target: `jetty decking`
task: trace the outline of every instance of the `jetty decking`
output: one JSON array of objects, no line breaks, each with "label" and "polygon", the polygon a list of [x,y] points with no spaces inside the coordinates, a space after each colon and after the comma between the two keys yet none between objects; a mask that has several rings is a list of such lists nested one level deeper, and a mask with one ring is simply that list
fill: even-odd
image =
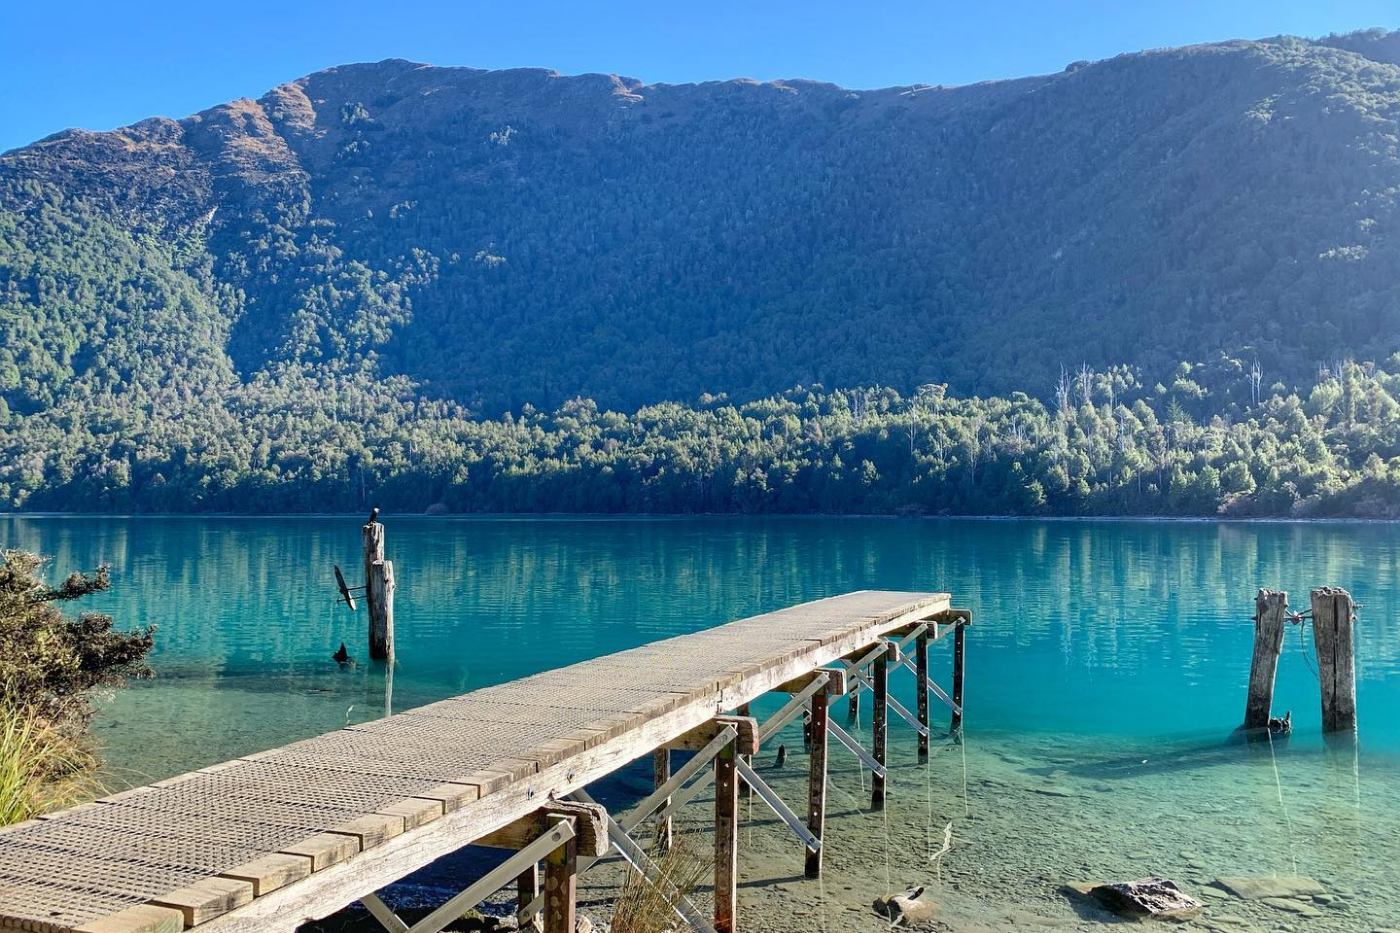
[{"label": "jetty decking", "polygon": [[[742,759],[768,734],[810,708],[813,755],[812,798],[804,809],[810,873],[819,871],[824,799],[828,696],[870,689],[876,704],[876,752],[858,751],[882,779],[886,704],[914,723],[914,717],[887,696],[888,666],[902,660],[896,636],[918,643],[920,750],[927,750],[929,690],[953,708],[954,732],[960,719],[962,632],[968,614],[950,608],[949,594],[861,591],[788,608],[517,680],[124,792],[0,831],[0,927],[55,933],[163,933],[198,925],[202,931],[287,931],[360,900],[394,933],[410,930],[373,893],[463,845],[485,843],[523,850],[503,869],[521,878],[521,908],[530,908],[537,863],[545,860],[544,930],[572,930],[575,861],[600,855],[612,839],[632,862],[627,834],[647,813],[615,823],[590,801],[585,786],[640,757],[656,754],[660,818],[669,821],[668,798],[713,759],[717,791],[716,930],[734,930],[734,811],[725,807],[738,779],[761,785]],[[957,634],[952,698],[927,679],[927,643],[951,631]],[[769,726],[725,714],[777,689],[795,696]],[[436,930],[500,886],[503,876],[486,878],[442,909],[441,925],[419,923],[413,930]],[[704,749],[684,775],[670,776],[668,748]],[[849,738],[833,723],[829,728],[846,744]]]}]

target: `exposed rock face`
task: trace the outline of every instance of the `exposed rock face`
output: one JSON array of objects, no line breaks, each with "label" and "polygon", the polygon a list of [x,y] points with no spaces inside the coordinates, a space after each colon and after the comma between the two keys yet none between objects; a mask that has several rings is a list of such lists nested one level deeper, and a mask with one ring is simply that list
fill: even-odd
[{"label": "exposed rock face", "polygon": [[1198,913],[1203,905],[1183,892],[1174,882],[1156,877],[1149,877],[1133,881],[1102,884],[1091,889],[1091,895],[1106,908],[1121,915],[1130,916],[1146,916],[1161,919],[1189,919]]}]

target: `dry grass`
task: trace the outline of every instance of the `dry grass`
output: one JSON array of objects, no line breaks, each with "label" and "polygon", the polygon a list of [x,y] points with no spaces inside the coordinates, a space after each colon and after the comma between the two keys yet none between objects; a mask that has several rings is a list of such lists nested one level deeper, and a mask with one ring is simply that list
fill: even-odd
[{"label": "dry grass", "polygon": [[611,927],[611,933],[666,933],[680,925],[674,907],[679,897],[689,898],[713,871],[713,858],[686,836],[677,835],[668,850],[653,843],[650,857],[655,870],[655,884],[633,871],[629,871],[615,907]]},{"label": "dry grass", "polygon": [[32,711],[0,705],[0,826],[5,826],[90,798],[100,791],[91,773],[95,763],[92,754],[77,741],[58,730]]}]

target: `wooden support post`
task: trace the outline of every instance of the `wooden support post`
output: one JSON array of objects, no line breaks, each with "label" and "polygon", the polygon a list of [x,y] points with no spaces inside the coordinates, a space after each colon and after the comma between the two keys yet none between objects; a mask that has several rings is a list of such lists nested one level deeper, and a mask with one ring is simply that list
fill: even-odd
[{"label": "wooden support post", "polygon": [[916,643],[917,720],[924,729],[918,736],[918,753],[920,761],[926,761],[929,754],[929,740],[928,729],[930,722],[930,711],[928,683],[928,634],[924,633],[917,636]]},{"label": "wooden support post", "polygon": [[[659,788],[671,779],[671,757],[670,750],[663,747],[655,750],[653,754],[654,788]],[[656,841],[660,852],[669,851],[673,841],[673,821],[671,813],[667,812],[657,820],[656,831]],[[660,804],[663,810],[670,805],[669,796]]]},{"label": "wooden support post", "polygon": [[[809,800],[807,818],[807,827],[818,839],[822,839],[824,830],[827,772],[827,749],[829,698],[824,691],[811,697],[810,716]],[[806,850],[805,877],[816,878],[821,875],[823,847],[815,851]]]},{"label": "wooden support post", "polygon": [[[751,704],[745,703],[739,706],[736,711],[736,716],[747,718],[751,718]],[[741,798],[748,798],[752,796],[753,790],[746,782],[740,781],[739,791]],[[752,765],[752,755],[748,754],[743,754],[739,757],[746,763]]]},{"label": "wooden support post", "polygon": [[366,601],[370,612],[369,651],[371,659],[392,661],[394,654],[394,627],[393,608],[395,584],[392,561],[378,560],[371,567]]},{"label": "wooden support post", "polygon": [[1311,591],[1312,623],[1321,689],[1323,733],[1354,731],[1356,727],[1356,686],[1354,652],[1354,604],[1348,591],[1340,588],[1322,587]]},{"label": "wooden support post", "polygon": [[[570,837],[565,843],[547,854],[545,858],[544,887],[545,901],[543,913],[543,933],[576,933],[577,860],[578,846],[577,837]],[[568,820],[568,817],[555,817],[551,821]]]},{"label": "wooden support post", "polygon": [[540,878],[539,863],[534,863],[517,877],[517,918],[520,930],[533,930],[538,931],[542,928],[537,915],[525,919],[525,913],[540,894]]},{"label": "wooden support post", "polygon": [[716,933],[735,933],[737,908],[738,786],[739,782],[737,770],[738,752],[736,742],[729,742],[715,759],[716,796],[715,813],[715,880],[714,889]]},{"label": "wooden support post", "polygon": [[954,640],[953,677],[952,700],[956,707],[951,716],[950,727],[950,734],[956,741],[961,742],[963,717],[965,658],[965,631],[967,622],[959,622],[955,625]]},{"label": "wooden support post", "polygon": [[1245,717],[1243,726],[1245,730],[1268,729],[1278,661],[1282,647],[1288,606],[1286,592],[1260,589],[1256,597],[1255,632]]},{"label": "wooden support post", "polygon": [[[886,653],[880,655],[872,666],[873,695],[873,757],[882,767],[887,763],[888,687],[888,675],[890,660],[897,655],[897,649],[892,643]],[[872,809],[883,810],[885,803],[886,779],[884,774],[876,773],[872,775]]]},{"label": "wooden support post", "polygon": [[860,707],[860,690],[856,689],[851,691],[848,698],[848,703],[847,714],[849,720],[858,720]]}]

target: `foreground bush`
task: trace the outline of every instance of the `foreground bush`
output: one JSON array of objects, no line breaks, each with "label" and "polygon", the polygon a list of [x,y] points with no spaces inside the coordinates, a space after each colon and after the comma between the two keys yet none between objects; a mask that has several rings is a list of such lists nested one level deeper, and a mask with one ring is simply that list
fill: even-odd
[{"label": "foreground bush", "polygon": [[41,577],[44,559],[20,550],[7,550],[0,554],[0,706],[24,712],[55,728],[68,729],[71,735],[81,732],[92,714],[91,690],[120,687],[130,678],[148,677],[151,673],[144,660],[153,646],[154,626],[128,632],[114,631],[112,617],[91,611],[74,617],[65,616],[57,606],[109,588],[111,579],[105,566],[90,575],[72,574],[58,587],[50,587]]},{"label": "foreground bush", "polygon": [[95,762],[91,754],[76,740],[49,724],[32,711],[0,705],[0,826],[6,826],[91,797],[96,786],[90,775]]}]

